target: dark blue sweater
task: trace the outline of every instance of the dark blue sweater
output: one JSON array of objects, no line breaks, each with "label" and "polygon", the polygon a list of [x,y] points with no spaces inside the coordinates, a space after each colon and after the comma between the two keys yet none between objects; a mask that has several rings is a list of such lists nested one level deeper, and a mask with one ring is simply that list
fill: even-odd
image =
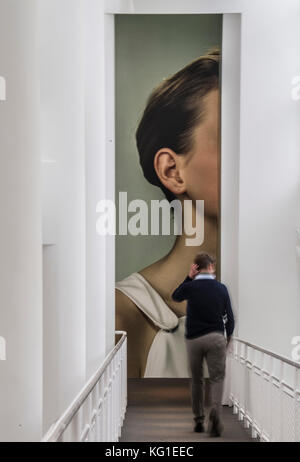
[{"label": "dark blue sweater", "polygon": [[218,331],[224,333],[224,319],[226,319],[225,329],[228,337],[232,335],[234,328],[234,317],[229,296],[228,291],[225,285],[213,279],[191,279],[188,275],[186,278],[172,294],[173,300],[180,302],[187,299],[187,309],[185,327],[185,338],[194,338],[211,332]]}]

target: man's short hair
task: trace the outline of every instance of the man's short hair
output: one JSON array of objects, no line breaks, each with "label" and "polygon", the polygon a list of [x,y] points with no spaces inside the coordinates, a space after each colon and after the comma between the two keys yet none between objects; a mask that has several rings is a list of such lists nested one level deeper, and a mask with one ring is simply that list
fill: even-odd
[{"label": "man's short hair", "polygon": [[203,252],[201,252],[197,254],[194,259],[194,263],[198,265],[198,267],[199,271],[203,269],[205,269],[211,264],[215,264],[215,258],[207,253]]}]

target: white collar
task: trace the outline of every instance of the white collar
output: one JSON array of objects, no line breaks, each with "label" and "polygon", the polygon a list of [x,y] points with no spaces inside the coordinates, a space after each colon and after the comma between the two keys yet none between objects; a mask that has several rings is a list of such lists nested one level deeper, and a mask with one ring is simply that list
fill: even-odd
[{"label": "white collar", "polygon": [[194,278],[195,279],[215,279],[216,276],[210,273],[201,273],[197,274]]}]

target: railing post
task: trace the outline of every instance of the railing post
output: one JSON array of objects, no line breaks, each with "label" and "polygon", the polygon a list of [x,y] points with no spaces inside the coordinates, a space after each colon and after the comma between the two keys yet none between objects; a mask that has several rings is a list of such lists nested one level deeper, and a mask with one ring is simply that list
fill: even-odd
[{"label": "railing post", "polygon": [[[230,399],[233,405],[233,413],[238,415],[239,420],[244,417],[245,427],[251,427],[252,437],[256,439],[259,435],[261,441],[300,441],[300,364],[289,359],[240,339],[234,338],[233,351],[230,356],[231,368]],[[243,343],[243,349],[239,348]]]}]

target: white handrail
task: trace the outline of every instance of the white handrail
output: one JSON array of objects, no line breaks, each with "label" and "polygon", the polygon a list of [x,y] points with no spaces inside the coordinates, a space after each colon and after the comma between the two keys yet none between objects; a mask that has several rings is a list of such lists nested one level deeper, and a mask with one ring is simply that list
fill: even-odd
[{"label": "white handrail", "polygon": [[116,331],[115,334],[122,336],[116,345],[106,358],[101,366],[89,380],[60,418],[52,425],[40,442],[75,441],[118,441],[127,405],[127,334],[123,331]]},{"label": "white handrail", "polygon": [[259,346],[253,344],[247,341],[240,339],[237,337],[233,337],[233,339],[256,350],[266,354],[270,356],[280,360],[288,364],[300,369],[300,363],[292,360],[289,358],[285,356]]},{"label": "white handrail", "polygon": [[300,441],[300,364],[276,353],[235,337],[231,348],[228,374],[230,378],[230,401],[233,406],[233,412],[238,415],[239,420],[244,421],[246,427],[251,427],[253,439],[258,437],[261,441],[279,442],[284,441]]}]

